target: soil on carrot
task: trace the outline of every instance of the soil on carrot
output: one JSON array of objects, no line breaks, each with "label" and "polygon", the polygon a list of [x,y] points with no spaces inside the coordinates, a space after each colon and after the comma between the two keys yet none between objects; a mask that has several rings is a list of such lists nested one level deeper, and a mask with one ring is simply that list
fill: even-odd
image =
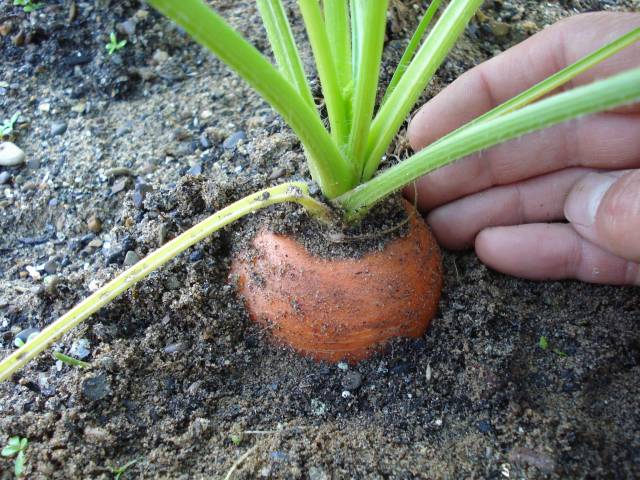
[{"label": "soil on carrot", "polygon": [[[29,438],[25,471],[28,478],[114,478],[113,470],[135,460],[121,478],[219,478],[234,468],[233,478],[546,478],[589,477],[630,478],[640,476],[640,301],[636,290],[567,282],[532,283],[503,276],[483,267],[472,253],[445,254],[446,281],[439,314],[423,339],[394,341],[386,353],[355,366],[315,363],[271,344],[261,330],[250,322],[226,280],[231,253],[257,225],[256,218],[240,222],[191,249],[66,336],[54,348],[92,364],[88,370],[71,367],[45,354],[0,388],[0,443],[16,435]],[[0,120],[21,112],[12,140],[26,152],[26,163],[17,168],[0,167],[0,344],[3,356],[13,350],[15,338],[41,329],[131,263],[220,207],[262,187],[308,176],[300,145],[278,116],[232,73],[144,4],[129,0],[92,2],[52,0],[30,14],[6,1],[0,7]],[[632,10],[634,1],[580,0],[555,2],[488,0],[423,98],[428,98],[464,71],[570,13],[594,10]],[[392,0],[383,73],[387,81],[425,2]],[[264,52],[268,47],[253,1],[216,0],[211,3]],[[264,213],[276,223],[300,219],[295,207],[278,207]],[[407,155],[408,148],[402,134],[386,156],[389,163]],[[104,47],[112,31],[128,43],[111,56]],[[12,478],[12,459],[0,459],[0,479]],[[302,41],[302,25],[296,20],[293,29]],[[303,40],[303,54],[308,60],[310,51]]]}]

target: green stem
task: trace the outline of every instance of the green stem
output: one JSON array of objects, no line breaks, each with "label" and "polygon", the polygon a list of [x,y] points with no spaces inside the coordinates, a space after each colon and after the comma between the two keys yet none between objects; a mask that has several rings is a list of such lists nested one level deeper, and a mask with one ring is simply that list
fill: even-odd
[{"label": "green stem", "polygon": [[330,123],[332,136],[336,145],[344,145],[348,137],[348,126],[346,106],[340,86],[325,24],[318,0],[298,0],[298,1],[314,56]]},{"label": "green stem", "polygon": [[359,63],[357,70],[357,75],[354,79],[354,89],[352,113],[352,122],[349,140],[349,157],[356,167],[356,172],[361,173],[364,165],[369,129],[375,104],[386,23],[387,0],[377,0],[374,6],[369,0],[353,0],[357,14],[361,21],[362,28],[358,32],[358,41],[359,51],[357,56]]},{"label": "green stem", "polygon": [[327,34],[330,40],[330,45],[339,83],[343,97],[347,103],[350,101],[353,78],[352,79],[351,52],[351,43],[349,23],[349,13],[348,0],[324,0],[324,12]]},{"label": "green stem", "polygon": [[545,99],[516,111],[465,128],[444,141],[433,144],[400,163],[386,170],[367,182],[337,198],[334,202],[343,208],[347,219],[353,220],[364,214],[373,204],[421,176],[461,158],[515,138],[582,116],[613,108],[640,100],[640,67],[597,82]]},{"label": "green stem", "polygon": [[219,15],[200,0],[149,0],[150,4],[177,23],[197,41],[217,55],[222,61],[231,67],[279,113],[300,139],[305,149],[312,174],[326,197],[332,198],[350,189],[356,182],[356,175],[352,166],[345,158],[324,127],[317,113],[298,92],[295,87],[280,74],[262,54],[224,21]]},{"label": "green stem", "polygon": [[131,287],[190,247],[206,238],[216,231],[244,216],[277,203],[292,202],[300,204],[313,216],[324,221],[330,221],[331,213],[327,206],[309,196],[307,184],[300,182],[292,182],[262,190],[244,198],[217,212],[151,253],[132,267],[122,273],[99,289],[46,328],[38,335],[0,362],[0,382],[8,379],[23,366],[71,329],[110,302]]},{"label": "green stem", "polygon": [[367,180],[371,178],[377,170],[382,157],[411,110],[438,68],[442,63],[458,38],[463,32],[466,26],[481,4],[483,0],[451,0],[448,7],[443,13],[426,39],[395,88],[378,112],[371,126],[368,142],[367,155],[364,172],[362,179]]},{"label": "green stem", "polygon": [[261,14],[274,55],[281,72],[297,89],[300,94],[314,110],[316,108],[293,35],[284,9],[281,0],[257,0],[257,5]]},{"label": "green stem", "polygon": [[384,104],[388,98],[395,89],[398,83],[406,71],[424,35],[434,16],[441,4],[441,0],[433,0],[420,22],[408,44],[404,53],[400,60],[398,65],[384,95],[381,105]]},{"label": "green stem", "polygon": [[637,28],[615,40],[547,78],[527,90],[503,103],[454,131],[439,139],[437,143],[444,141],[464,128],[467,128],[478,123],[498,117],[506,113],[517,110],[541,98],[556,89],[564,85],[579,75],[585,72],[624,49],[640,40],[640,28]]}]

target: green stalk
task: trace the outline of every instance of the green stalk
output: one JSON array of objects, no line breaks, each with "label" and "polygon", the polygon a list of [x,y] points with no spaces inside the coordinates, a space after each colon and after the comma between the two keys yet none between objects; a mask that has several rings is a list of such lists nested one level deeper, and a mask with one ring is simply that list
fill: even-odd
[{"label": "green stalk", "polygon": [[325,129],[317,113],[298,92],[295,87],[280,74],[263,55],[227,24],[219,15],[200,0],[149,0],[150,4],[177,23],[197,41],[217,55],[222,61],[231,67],[279,113],[298,136],[304,146],[311,172],[326,197],[330,199],[346,191],[356,183],[355,172]]},{"label": "green stalk", "polygon": [[340,86],[325,24],[318,0],[298,0],[299,5],[313,52],[327,109],[332,136],[336,145],[344,145],[348,137],[348,122],[346,104],[344,100]]},{"label": "green stalk", "polygon": [[371,126],[368,142],[367,155],[364,172],[362,179],[366,181],[371,178],[376,171],[385,152],[404,121],[438,68],[442,63],[458,38],[463,32],[466,26],[481,4],[483,0],[451,0],[448,7],[443,13],[426,39],[395,88],[378,112]]},{"label": "green stalk", "polygon": [[257,4],[277,63],[283,76],[291,83],[295,86],[300,94],[315,111],[316,107],[304,70],[294,38],[284,9],[281,0],[257,0]]},{"label": "green stalk", "polygon": [[600,81],[565,92],[520,109],[466,128],[444,141],[433,144],[400,163],[386,170],[367,182],[337,198],[334,202],[343,208],[347,219],[353,220],[364,214],[373,204],[405,185],[430,172],[461,158],[499,144],[571,119],[628,104],[640,100],[640,67]]},{"label": "green stalk", "polygon": [[294,202],[300,204],[312,215],[321,220],[329,221],[330,212],[326,206],[309,196],[307,184],[301,182],[291,182],[262,190],[244,198],[217,212],[153,252],[133,266],[99,289],[90,296],[43,330],[41,333],[0,362],[0,381],[5,381],[32,359],[71,329],[147,276],[190,247],[209,236],[216,231],[244,216],[277,203]]},{"label": "green stalk", "polygon": [[359,15],[359,12],[356,8],[356,0],[349,0],[350,21],[351,27],[351,37],[352,59],[352,79],[357,78],[358,74],[357,70],[360,64],[359,54],[361,50],[359,43],[361,37],[362,21]]},{"label": "green stalk", "polygon": [[552,91],[564,85],[579,75],[587,71],[608,58],[640,40],[640,28],[636,28],[590,54],[587,55],[576,62],[554,74],[518,95],[504,102],[498,106],[478,117],[456,130],[439,139],[437,143],[442,142],[463,129],[484,121],[498,117],[506,113],[517,110],[541,98]]},{"label": "green stalk", "polygon": [[338,80],[345,102],[350,103],[353,78],[352,79],[351,52],[351,43],[349,23],[349,13],[348,0],[324,0],[323,4],[326,27]]},{"label": "green stalk", "polygon": [[385,93],[381,104],[384,104],[388,98],[395,89],[398,83],[406,71],[427,29],[440,6],[442,0],[433,0],[421,20],[403,54]]},{"label": "green stalk", "polygon": [[373,4],[368,0],[353,0],[358,17],[362,20],[362,27],[358,32],[359,37],[358,41],[359,51],[357,56],[359,63],[357,70],[357,75],[354,79],[354,89],[352,113],[352,122],[349,140],[349,152],[348,156],[355,165],[357,173],[361,173],[364,165],[369,130],[375,104],[386,23],[386,15],[388,0],[378,0]]}]

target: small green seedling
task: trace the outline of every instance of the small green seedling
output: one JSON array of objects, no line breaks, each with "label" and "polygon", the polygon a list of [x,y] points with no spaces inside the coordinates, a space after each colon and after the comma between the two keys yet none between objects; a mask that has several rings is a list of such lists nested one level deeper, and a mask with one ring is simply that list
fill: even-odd
[{"label": "small green seedling", "polygon": [[240,434],[232,434],[230,437],[231,442],[236,446],[240,446],[243,440],[243,436],[241,432]]},{"label": "small green seedling", "polygon": [[4,447],[0,453],[4,457],[15,457],[14,464],[14,473],[16,477],[21,477],[24,472],[24,468],[26,460],[26,456],[25,452],[28,445],[28,439],[16,436],[10,438],[8,444]]},{"label": "small green seedling", "polygon": [[40,2],[35,2],[35,3],[31,0],[14,0],[13,3],[14,6],[22,6],[25,13],[30,13],[44,7],[44,4]]},{"label": "small green seedling", "polygon": [[87,368],[91,367],[91,364],[80,360],[70,356],[64,354],[60,352],[55,351],[51,354],[55,359],[60,361],[70,366],[74,367],[83,368]]},{"label": "small green seedling", "polygon": [[7,137],[13,135],[15,125],[20,115],[20,112],[15,112],[9,119],[5,119],[3,123],[0,126],[0,137]]},{"label": "small green seedling", "polygon": [[[547,350],[549,347],[549,342],[546,336],[541,336],[538,343],[539,348],[543,350]],[[553,348],[552,350],[553,352],[561,357],[567,357],[567,353],[566,353],[562,351],[557,348]]]},{"label": "small green seedling", "polygon": [[109,467],[110,471],[114,474],[114,480],[119,480],[126,471],[140,460],[141,459],[135,459],[130,461],[124,465],[120,467]]},{"label": "small green seedling", "polygon": [[542,350],[547,350],[548,346],[548,340],[546,336],[541,336],[539,340],[538,345]]},{"label": "small green seedling", "polygon": [[110,42],[105,45],[109,55],[112,55],[123,48],[127,44],[127,40],[122,40],[118,41],[115,33],[111,31],[110,36]]}]

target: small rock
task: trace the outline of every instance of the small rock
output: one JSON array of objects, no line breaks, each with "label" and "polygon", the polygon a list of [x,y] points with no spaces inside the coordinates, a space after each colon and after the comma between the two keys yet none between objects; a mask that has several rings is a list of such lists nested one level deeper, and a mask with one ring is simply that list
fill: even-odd
[{"label": "small rock", "polygon": [[487,420],[483,420],[479,422],[478,421],[477,427],[480,432],[486,434],[491,433],[493,429],[491,423]]},{"label": "small rock", "polygon": [[67,123],[63,121],[56,121],[51,124],[51,127],[50,132],[52,137],[56,136],[61,135],[66,132],[67,128]]},{"label": "small rock", "polygon": [[133,197],[133,201],[134,205],[137,209],[142,209],[144,205],[144,201],[147,193],[151,192],[153,189],[151,186],[143,182],[138,182],[135,186]]},{"label": "small rock", "polygon": [[53,295],[57,292],[57,289],[60,284],[60,280],[59,276],[55,275],[50,275],[45,278],[43,282],[46,294]]},{"label": "small rock", "polygon": [[191,167],[187,172],[188,175],[190,175],[194,176],[202,174],[202,165],[199,163],[197,163]]},{"label": "small rock", "polygon": [[11,179],[11,174],[10,176],[9,172],[3,171],[5,172],[0,172],[0,185],[4,185],[8,183]]},{"label": "small rock", "polygon": [[134,35],[136,30],[136,26],[137,24],[134,20],[130,19],[127,20],[119,24],[119,30],[123,33],[130,37]]},{"label": "small rock", "polygon": [[44,265],[44,271],[49,274],[54,274],[58,271],[59,266],[58,262],[54,259],[49,259]]},{"label": "small rock", "polygon": [[165,245],[163,244],[166,243],[168,234],[168,228],[166,224],[165,223],[161,223],[158,227],[157,232],[157,242],[159,246]]},{"label": "small rock", "polygon": [[87,226],[90,231],[97,234],[98,233],[102,230],[102,220],[95,215],[92,215],[87,221]]},{"label": "small rock", "polygon": [[37,281],[41,279],[42,277],[40,273],[35,267],[31,266],[25,266],[26,270],[28,274],[32,279]]},{"label": "small rock", "polygon": [[87,358],[90,354],[90,344],[89,340],[85,338],[82,338],[75,341],[72,345],[69,351],[70,355],[81,360]]},{"label": "small rock", "polygon": [[269,177],[269,180],[274,180],[283,177],[286,173],[286,169],[285,169],[281,167],[275,167]]},{"label": "small rock", "polygon": [[337,368],[343,371],[347,371],[349,368],[348,364],[345,362],[340,362],[337,364]]},{"label": "small rock", "polygon": [[102,428],[96,427],[87,427],[84,431],[84,436],[88,442],[104,446],[104,444],[110,444],[114,442],[114,437]]},{"label": "small rock", "polygon": [[309,468],[308,473],[309,480],[329,480],[329,476],[325,471],[325,470],[320,467],[313,466]]},{"label": "small rock", "polygon": [[129,267],[135,265],[140,259],[138,255],[134,252],[134,251],[130,250],[126,252],[125,258],[123,264],[125,267]]},{"label": "small rock", "polygon": [[237,131],[228,137],[223,143],[223,148],[230,150],[234,149],[240,141],[246,139],[246,135],[244,131]]},{"label": "small rock", "polygon": [[357,389],[362,385],[362,381],[363,377],[360,373],[355,371],[351,371],[346,374],[342,380],[342,385],[346,390],[353,391]]},{"label": "small rock", "polygon": [[161,64],[165,62],[169,59],[169,54],[165,51],[158,49],[153,53],[152,59],[153,63],[157,64],[157,65]]},{"label": "small rock", "polygon": [[40,330],[36,328],[28,328],[21,331],[15,336],[14,340],[14,344],[17,348],[20,346],[20,342],[25,343],[40,333]]},{"label": "small rock", "polygon": [[202,133],[199,138],[199,141],[202,148],[206,150],[212,147],[211,143],[208,138],[206,132],[202,132]]},{"label": "small rock", "polygon": [[18,147],[14,143],[10,142],[2,142],[0,145],[0,166],[11,167],[21,165],[25,162],[25,153]]},{"label": "small rock", "polygon": [[185,350],[186,346],[183,342],[178,342],[168,345],[164,348],[164,352],[168,354],[176,353]]},{"label": "small rock", "polygon": [[82,384],[82,393],[85,398],[91,401],[98,401],[106,397],[110,392],[110,387],[106,375],[101,374],[94,377],[85,379]]},{"label": "small rock", "polygon": [[200,250],[195,250],[189,254],[189,260],[192,262],[196,262],[202,260],[204,257],[203,252]]},{"label": "small rock", "polygon": [[125,177],[120,179],[115,182],[114,183],[111,188],[112,193],[115,194],[119,193],[126,189],[128,182],[128,178]]},{"label": "small rock", "polygon": [[511,28],[509,24],[504,22],[499,22],[495,21],[497,22],[491,22],[491,29],[493,34],[497,37],[503,37],[509,34]]},{"label": "small rock", "polygon": [[1,24],[0,25],[0,36],[4,37],[9,35],[10,34],[13,27],[13,25],[11,21],[6,21]]},{"label": "small rock", "polygon": [[537,452],[528,448],[516,447],[509,454],[509,462],[522,466],[530,465],[546,474],[550,474],[555,470],[556,466],[554,459],[545,453]]}]

